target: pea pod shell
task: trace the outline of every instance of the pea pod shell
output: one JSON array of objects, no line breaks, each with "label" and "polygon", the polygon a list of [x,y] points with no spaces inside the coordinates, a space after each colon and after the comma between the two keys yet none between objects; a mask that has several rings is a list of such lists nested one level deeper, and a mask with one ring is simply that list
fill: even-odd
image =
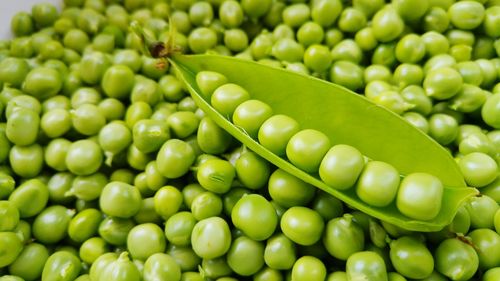
[{"label": "pea pod shell", "polygon": [[[436,231],[450,223],[462,202],[467,198],[478,192],[474,189],[467,188],[462,175],[451,155],[432,139],[394,113],[340,86],[318,79],[234,58],[210,55],[195,55],[189,56],[177,55],[169,59],[186,85],[191,95],[199,107],[221,127],[240,141],[253,151],[280,168],[329,193],[357,209],[378,218],[414,231]],[[202,94],[196,83],[196,74],[201,70],[213,71],[223,74],[233,83],[240,85],[249,92],[252,97],[268,104],[275,114],[285,114],[295,119],[303,128],[319,130],[328,136],[332,144],[346,144],[354,146],[369,158],[390,163],[404,175],[416,172],[425,172],[437,176],[445,186],[443,205],[437,217],[427,221],[413,220],[403,215],[392,205],[385,207],[371,207],[355,196],[353,189],[346,191],[335,190],[322,182],[317,174],[309,174],[299,169],[286,160],[272,153],[236,127],[212,107],[207,99]]]}]

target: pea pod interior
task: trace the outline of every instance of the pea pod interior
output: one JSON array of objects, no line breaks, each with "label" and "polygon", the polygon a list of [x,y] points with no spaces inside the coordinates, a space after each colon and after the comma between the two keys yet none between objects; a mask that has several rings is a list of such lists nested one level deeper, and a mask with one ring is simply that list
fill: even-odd
[{"label": "pea pod interior", "polygon": [[[456,212],[464,200],[478,193],[476,189],[467,187],[456,163],[450,154],[431,138],[408,123],[399,116],[340,86],[311,77],[298,74],[234,58],[210,55],[176,55],[169,59],[178,72],[180,78],[184,81],[195,102],[220,126],[252,150],[278,167],[331,194],[353,207],[378,218],[410,230],[419,231],[437,231],[451,222]],[[369,158],[390,163],[404,175],[415,172],[424,172],[437,176],[445,186],[441,211],[437,217],[428,221],[411,220],[400,213],[394,205],[381,208],[370,206],[360,200],[355,194],[354,189],[343,191],[335,190],[324,183],[317,174],[309,174],[299,169],[286,160],[272,153],[239,129],[213,108],[201,95],[195,79],[197,73],[203,70],[215,71],[223,74],[232,82],[244,87],[254,99],[260,100],[271,106],[275,114],[285,114],[295,119],[302,128],[316,129],[324,133],[329,137],[332,144],[347,144],[355,147]]]}]

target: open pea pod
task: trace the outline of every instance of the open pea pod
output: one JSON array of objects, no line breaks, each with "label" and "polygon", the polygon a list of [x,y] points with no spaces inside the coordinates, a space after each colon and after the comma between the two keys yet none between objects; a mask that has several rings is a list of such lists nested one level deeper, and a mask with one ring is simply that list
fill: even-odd
[{"label": "open pea pod", "polygon": [[[198,106],[220,126],[252,150],[278,167],[329,193],[353,207],[375,217],[406,229],[417,231],[437,231],[451,222],[457,210],[464,200],[477,193],[476,189],[467,187],[456,163],[450,154],[431,138],[408,123],[399,116],[390,111],[343,87],[322,80],[259,64],[234,58],[212,55],[174,55],[170,59]],[[243,132],[217,111],[203,98],[195,80],[197,72],[207,70],[218,72],[226,76],[230,82],[238,84],[247,90],[253,99],[258,99],[268,104],[273,110],[274,114],[285,114],[295,119],[303,129],[317,129],[329,137],[332,144],[346,144],[356,147],[368,158],[390,163],[404,175],[415,172],[425,172],[437,176],[445,186],[441,210],[437,217],[428,221],[413,220],[401,214],[394,204],[382,208],[370,206],[357,197],[354,188],[345,191],[332,188],[323,182],[317,174],[309,174],[298,168],[285,159],[274,154]]]}]

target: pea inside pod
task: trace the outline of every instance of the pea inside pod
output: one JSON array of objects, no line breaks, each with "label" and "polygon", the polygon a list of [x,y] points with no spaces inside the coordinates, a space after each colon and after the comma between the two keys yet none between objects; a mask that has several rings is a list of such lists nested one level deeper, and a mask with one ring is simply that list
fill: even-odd
[{"label": "pea inside pod", "polygon": [[[188,89],[198,106],[220,126],[260,156],[304,181],[326,191],[352,206],[375,217],[411,230],[429,231],[438,230],[451,222],[461,203],[478,191],[467,187],[458,166],[448,153],[428,136],[389,111],[375,105],[366,99],[347,90],[326,82],[251,62],[230,58],[207,55],[187,56],[178,56],[170,58],[181,79],[185,81]],[[403,213],[391,204],[387,207],[379,207],[371,206],[355,195],[352,188],[345,191],[336,190],[321,180],[315,172],[307,173],[285,159],[286,147],[292,136],[301,129],[314,129],[324,134],[330,143],[320,159],[324,156],[330,145],[345,144],[355,147],[366,157],[391,164],[403,176],[417,171],[436,176],[442,184],[442,206],[433,218],[415,216],[413,210]],[[229,121],[228,113],[250,98],[260,100],[271,107],[273,114],[288,116],[297,122],[298,128],[279,145],[274,150],[278,155],[267,149],[263,142],[259,143]],[[238,85],[238,90],[231,99],[231,105],[227,109],[220,106],[217,89],[213,89],[215,96],[210,93],[202,93],[196,82],[197,78],[196,74],[201,71],[205,74],[210,71],[222,74],[227,80],[222,79],[222,89],[226,85]],[[267,77],[266,84],[260,81],[261,77]],[[238,74],[234,73],[231,69],[239,69]]]}]

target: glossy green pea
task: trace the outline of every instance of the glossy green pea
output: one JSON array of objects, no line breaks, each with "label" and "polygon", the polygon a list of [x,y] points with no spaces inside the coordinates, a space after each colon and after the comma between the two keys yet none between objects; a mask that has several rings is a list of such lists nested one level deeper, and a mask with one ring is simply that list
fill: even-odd
[{"label": "glossy green pea", "polygon": [[134,74],[132,70],[128,67],[124,65],[118,64],[119,65],[114,65],[108,68],[104,74],[101,83],[104,93],[111,98],[122,99],[126,98],[130,93],[134,85]]},{"label": "glossy green pea", "polygon": [[198,181],[202,187],[210,191],[217,193],[224,193],[228,191],[231,187],[233,180],[236,175],[235,169],[228,161],[216,159],[214,159],[205,162],[198,166],[196,175]]},{"label": "glossy green pea", "polygon": [[280,38],[274,43],[271,50],[271,54],[277,59],[281,61],[292,62],[299,62],[302,60],[304,53],[304,46],[303,46],[297,42],[292,38]]},{"label": "glossy green pea", "polygon": [[49,196],[47,187],[44,183],[37,179],[33,179],[27,181],[20,185],[13,191],[9,197],[9,201],[13,203],[17,208],[19,212],[21,218],[25,218],[34,216],[41,212],[45,207],[48,201]]},{"label": "glossy green pea", "polygon": [[240,26],[243,21],[244,17],[243,11],[242,7],[239,2],[235,1],[225,1],[220,5],[219,10],[219,17],[221,21],[224,25],[225,26],[229,28],[234,28]]},{"label": "glossy green pea", "polygon": [[3,172],[0,172],[0,199],[4,200],[2,199],[8,198],[10,194],[14,191],[16,183],[13,177]]},{"label": "glossy green pea", "polygon": [[85,71],[80,71],[80,76],[83,81],[91,85],[95,85],[100,83],[106,71],[110,65],[110,59],[103,53],[97,51],[86,54],[82,57],[81,64],[81,69],[85,69]]},{"label": "glossy green pea", "polygon": [[107,217],[102,220],[98,227],[99,236],[103,238],[106,242],[112,245],[119,246],[126,244],[128,234],[133,227],[135,226],[134,222],[130,219],[125,219],[114,217]]},{"label": "glossy green pea", "polygon": [[35,23],[39,28],[42,27],[50,26],[57,18],[58,14],[58,12],[56,8],[53,4],[49,3],[39,3],[32,6],[31,11],[32,16]]},{"label": "glossy green pea", "polygon": [[186,96],[178,102],[178,111],[188,111],[195,112],[198,108],[196,104],[193,99],[190,96]]},{"label": "glossy green pea", "polygon": [[[227,254],[227,262],[230,268],[236,273],[243,276],[248,276],[252,275],[256,273],[261,269],[264,264],[264,245],[260,242],[251,239],[245,236],[242,236],[237,238],[233,241],[229,250]],[[256,257],[249,261],[248,258],[249,256]]]},{"label": "glossy green pea", "polygon": [[190,207],[192,213],[195,219],[199,221],[206,218],[213,217],[217,216],[221,214],[223,208],[223,204],[221,198],[215,194],[211,192],[207,191],[202,193],[195,197]]},{"label": "glossy green pea", "polygon": [[337,23],[338,26],[341,31],[350,33],[354,33],[366,26],[367,20],[365,14],[360,10],[350,7],[346,7],[341,13]]},{"label": "glossy green pea", "polygon": [[462,172],[467,183],[472,186],[482,187],[494,181],[497,177],[497,172],[498,166],[495,161],[491,157],[486,154],[479,152],[474,152],[464,156],[459,162],[459,166]]},{"label": "glossy green pea", "polygon": [[109,252],[109,248],[105,241],[100,237],[93,237],[83,242],[79,250],[79,256],[82,261],[91,264],[100,256],[107,252]]},{"label": "glossy green pea", "polygon": [[115,46],[115,38],[113,35],[109,34],[100,33],[94,37],[92,44],[94,50],[106,53],[111,53],[113,50]]},{"label": "glossy green pea", "polygon": [[435,31],[429,31],[425,33],[421,35],[421,37],[424,42],[427,55],[430,56],[446,53],[448,52],[450,45],[446,37],[443,35]]},{"label": "glossy green pea", "polygon": [[352,216],[344,215],[344,217],[336,218],[333,219],[328,222],[325,229],[325,233],[323,237],[323,243],[328,252],[337,259],[346,260],[353,254],[364,249],[364,236],[362,228],[357,223],[353,221]]},{"label": "glossy green pea", "polygon": [[43,67],[38,67],[31,70],[27,75],[24,81],[23,86],[23,90],[29,94],[39,99],[45,99],[54,96],[61,90],[62,86],[62,80],[60,74],[55,70],[51,68]]},{"label": "glossy green pea", "polygon": [[[105,214],[122,218],[128,218],[135,215],[139,211],[141,202],[141,196],[137,188],[131,185],[125,183],[119,182],[109,182],[103,189],[101,195],[99,199],[100,208]],[[122,206],[128,206],[125,210]]]},{"label": "glossy green pea", "polygon": [[450,46],[459,45],[473,46],[475,41],[475,37],[473,33],[470,31],[463,30],[459,29],[450,29],[446,34],[446,36],[450,42]]},{"label": "glossy green pea", "polygon": [[496,112],[498,112],[498,108],[500,108],[500,95],[498,94],[493,94],[487,98],[483,106],[482,105],[481,115],[484,121],[489,125],[496,129],[500,129],[500,119],[497,115]]},{"label": "glossy green pea", "polygon": [[166,250],[166,254],[170,255],[178,266],[179,266],[182,272],[196,270],[202,262],[201,258],[199,258],[190,246],[177,246],[170,243]]},{"label": "glossy green pea", "polygon": [[254,189],[258,189],[263,187],[268,181],[270,174],[270,167],[268,162],[253,152],[248,151],[241,154],[241,156],[237,159],[235,163],[235,167],[236,175],[239,181],[243,183],[247,188]]},{"label": "glossy green pea", "polygon": [[304,207],[297,206],[289,209],[282,215],[280,222],[281,229],[286,236],[296,243],[302,245],[311,245],[319,241],[325,227],[325,224],[321,216],[314,210]]},{"label": "glossy green pea", "polygon": [[99,279],[102,273],[108,266],[109,265],[118,258],[118,254],[114,253],[106,253],[97,258],[91,266],[89,272],[89,276],[91,280],[101,280]]},{"label": "glossy green pea", "polygon": [[35,219],[33,223],[33,236],[39,241],[45,244],[53,244],[58,242],[62,240],[67,234],[68,227],[71,219],[74,215],[74,211],[60,205],[52,205],[41,212]]},{"label": "glossy green pea", "polygon": [[170,138],[170,134],[169,127],[166,122],[163,122],[159,120],[145,119],[143,120],[137,121],[133,127],[133,141],[135,146],[142,152],[147,153],[158,151],[166,141]]},{"label": "glossy green pea", "polygon": [[193,3],[189,9],[189,17],[192,23],[193,24],[197,26],[205,26],[209,25],[212,21],[214,16],[212,7],[209,3],[205,2],[195,2],[197,3]]},{"label": "glossy green pea", "polygon": [[[345,271],[336,271],[327,275],[326,280],[329,281],[347,281],[347,275]],[[394,281],[392,280],[388,279],[391,281]]]},{"label": "glossy green pea", "polygon": [[2,275],[4,276],[0,277],[0,281],[24,281],[24,279],[20,277],[12,275]]},{"label": "glossy green pea", "polygon": [[493,37],[497,37],[500,35],[496,29],[494,28],[499,21],[498,16],[498,15],[500,11],[498,7],[493,5],[492,6],[487,8],[485,11],[484,19],[482,24],[485,32],[488,36]]},{"label": "glossy green pea", "polygon": [[46,136],[53,138],[57,138],[62,136],[68,132],[71,129],[72,125],[70,112],[68,110],[62,109],[57,108],[49,111],[42,115],[40,122],[40,127]]},{"label": "glossy green pea", "polygon": [[374,161],[369,161],[361,172],[359,179],[356,185],[356,192],[360,199],[371,205],[381,207],[389,205],[394,199],[398,190],[399,182],[399,172],[391,165],[384,162]]},{"label": "glossy green pea", "polygon": [[319,169],[319,174],[322,180],[331,187],[342,190],[347,189],[354,185],[364,166],[364,160],[362,155],[356,148],[346,145],[336,145],[330,148],[321,162]]},{"label": "glossy green pea", "polygon": [[377,40],[374,35],[373,30],[371,27],[365,27],[356,32],[354,39],[356,44],[358,45],[361,50],[366,51],[372,50],[376,47],[378,43]]},{"label": "glossy green pea", "polygon": [[188,40],[189,48],[195,53],[204,53],[208,50],[216,46],[218,40],[215,31],[209,28],[205,27],[198,27],[193,30],[189,33]]},{"label": "glossy green pea", "polygon": [[152,255],[156,253],[160,253],[165,251],[166,245],[166,239],[162,229],[158,226],[149,222],[144,224],[140,224],[131,229],[127,237],[127,248],[132,256],[136,259],[142,260],[146,260]]},{"label": "glossy green pea", "polygon": [[495,67],[492,61],[485,59],[478,59],[474,61],[478,64],[481,69],[483,77],[483,81],[480,86],[486,88],[491,87],[495,80],[495,78],[499,75],[494,71]]},{"label": "glossy green pea", "polygon": [[29,58],[33,56],[35,50],[34,47],[34,37],[30,37],[24,36],[22,37],[14,38],[11,43],[10,46],[10,56],[14,57],[23,58]]},{"label": "glossy green pea", "polygon": [[178,138],[182,139],[187,137],[194,133],[198,127],[200,121],[193,112],[189,111],[178,111],[173,113],[168,117],[167,122],[172,133]]},{"label": "glossy green pea", "polygon": [[485,11],[484,7],[479,3],[472,1],[467,1],[462,3],[456,3],[451,6],[448,11],[451,23],[455,26],[461,29],[470,30],[475,28],[479,26],[484,19]]},{"label": "glossy green pea", "polygon": [[249,17],[253,18],[257,18],[264,15],[270,8],[272,2],[267,0],[262,2],[255,1],[249,0],[243,0],[241,3],[243,10]]},{"label": "glossy green pea", "polygon": [[457,94],[461,88],[463,83],[463,79],[457,71],[451,68],[445,67],[436,68],[428,72],[424,80],[423,85],[427,95],[433,98],[438,99],[447,99]]},{"label": "glossy green pea", "polygon": [[371,59],[371,63],[374,64],[378,64],[386,66],[391,68],[396,64],[397,60],[395,56],[395,49],[396,45],[393,41],[388,43],[383,43],[378,45],[374,50]]},{"label": "glossy green pea", "polygon": [[229,216],[230,216],[233,209],[237,202],[245,195],[251,194],[250,190],[246,188],[242,187],[233,187],[230,191],[223,195],[223,203],[224,213]]},{"label": "glossy green pea", "polygon": [[17,107],[13,111],[8,118],[6,126],[5,133],[9,141],[17,145],[27,146],[33,144],[36,140],[38,134],[40,119],[37,113],[32,110],[24,108]]},{"label": "glossy green pea", "polygon": [[9,265],[13,263],[22,251],[23,247],[21,239],[16,233],[12,232],[0,232],[0,267],[4,267]]},{"label": "glossy green pea", "polygon": [[435,266],[438,272],[453,280],[468,280],[473,276],[477,269],[479,264],[478,257],[472,246],[458,239],[452,238],[443,241],[437,248],[435,252],[435,259],[436,263]]},{"label": "glossy green pea", "polygon": [[313,3],[311,12],[311,16],[314,21],[318,23],[322,26],[327,27],[331,26],[341,14],[343,6],[341,1],[335,0],[322,0]]},{"label": "glossy green pea", "polygon": [[165,234],[168,241],[174,245],[181,246],[189,246],[191,242],[191,234],[196,223],[196,219],[194,218],[193,214],[189,212],[184,211],[175,214],[170,217],[166,222],[165,227]]},{"label": "glossy green pea", "polygon": [[274,232],[278,223],[278,219],[275,211],[272,205],[262,196],[254,194],[243,196],[234,206],[231,213],[231,218],[234,225],[241,230],[250,238],[259,241],[264,240],[271,236]]},{"label": "glossy green pea", "polygon": [[410,236],[404,236],[390,243],[390,253],[391,261],[395,269],[404,276],[410,278],[420,279],[427,278],[432,272],[434,268],[434,260],[431,253],[427,248],[426,245],[417,239]]},{"label": "glossy green pea", "polygon": [[154,196],[154,203],[156,212],[165,219],[167,219],[171,216],[178,212],[183,200],[181,192],[173,186],[164,186],[157,191]]},{"label": "glossy green pea", "polygon": [[387,6],[377,12],[372,19],[372,25],[374,34],[378,41],[383,42],[387,42],[391,41],[399,36],[403,31],[404,27],[404,23],[403,21],[395,9],[389,6]]},{"label": "glossy green pea", "polygon": [[483,278],[484,281],[493,281],[500,277],[500,271],[499,267],[495,267],[488,270],[484,273]]},{"label": "glossy green pea", "polygon": [[98,170],[102,163],[102,153],[101,149],[96,142],[89,139],[84,139],[72,143],[68,149],[65,161],[69,171],[77,175],[90,175]]},{"label": "glossy green pea", "polygon": [[81,243],[85,241],[95,235],[102,220],[102,216],[101,212],[95,209],[90,208],[82,211],[78,213],[73,217],[69,223],[68,230],[68,235],[72,240],[76,242]]},{"label": "glossy green pea", "polygon": [[354,280],[362,278],[375,281],[379,281],[388,280],[387,277],[386,267],[382,258],[377,253],[369,251],[361,251],[353,254],[347,259],[346,268],[347,280]]},{"label": "glossy green pea", "polygon": [[286,38],[290,39],[294,39],[295,37],[295,33],[293,29],[289,26],[285,24],[281,23],[274,28],[273,32],[273,36],[276,41]]},{"label": "glossy green pea", "polygon": [[210,71],[200,71],[196,76],[196,80],[197,84],[205,98],[210,98],[215,90],[228,82],[227,78],[223,75],[219,73]]},{"label": "glossy green pea", "polygon": [[408,21],[414,21],[424,16],[424,15],[427,11],[429,7],[429,5],[428,1],[424,1],[419,5],[414,2],[410,0],[393,0],[392,3],[400,16],[405,20]]},{"label": "glossy green pea", "polygon": [[454,57],[457,61],[461,62],[470,60],[472,55],[472,51],[473,51],[472,47],[464,44],[458,44],[450,47],[449,52],[450,55]]},{"label": "glossy green pea", "polygon": [[145,262],[144,267],[143,277],[145,281],[161,279],[162,280],[176,281],[180,280],[181,276],[181,270],[179,266],[176,262],[170,255],[162,253],[158,253],[150,256]]},{"label": "glossy green pea", "polygon": [[314,281],[320,281],[326,279],[326,268],[323,262],[319,259],[315,257],[311,256],[303,256],[296,260],[291,272],[292,280],[303,281],[309,280]]},{"label": "glossy green pea", "polygon": [[204,279],[200,273],[198,272],[192,272],[186,271],[188,272],[183,272],[181,276],[181,281],[203,281]]},{"label": "glossy green pea", "polygon": [[401,182],[401,184],[397,193],[396,204],[400,212],[411,218],[422,220],[429,220],[437,216],[441,208],[443,193],[443,186],[440,180],[436,177],[432,175],[424,173],[413,173],[406,176]]},{"label": "glossy green pea", "polygon": [[218,217],[211,217],[197,222],[193,230],[191,238],[191,242],[193,249],[197,255],[205,259],[211,259],[222,256],[229,250],[231,242],[231,235],[228,224],[222,219]]},{"label": "glossy green pea", "polygon": [[204,274],[205,278],[226,278],[222,276],[227,276],[231,274],[232,270],[229,266],[225,257],[217,257],[219,258],[209,259],[203,259],[201,263],[201,268],[200,273]]},{"label": "glossy green pea", "polygon": [[128,127],[127,127],[125,122],[119,121],[113,121],[103,126],[99,132],[98,137],[99,144],[102,149],[107,153],[113,155],[125,150],[132,142],[132,133]]},{"label": "glossy green pea", "polygon": [[63,38],[63,42],[64,46],[70,49],[77,51],[78,53],[82,53],[86,45],[88,45],[90,41],[89,36],[83,31],[79,29],[69,29],[71,30],[67,31]]},{"label": "glossy green pea", "polygon": [[291,269],[297,259],[296,255],[296,251],[294,243],[283,234],[278,234],[268,239],[264,251],[264,260],[266,265],[273,269],[282,270],[286,270]]},{"label": "glossy green pea", "polygon": [[498,250],[500,247],[500,237],[498,233],[490,229],[476,229],[468,234],[475,248],[479,258],[479,267],[483,269],[488,269],[500,266],[500,251]]},{"label": "glossy green pea", "polygon": [[103,189],[108,182],[108,178],[103,174],[98,172],[90,175],[82,176],[76,176],[73,181],[71,188],[68,194],[73,195],[77,198],[89,201],[97,199],[101,194]]},{"label": "glossy green pea", "polygon": [[263,267],[258,273],[254,274],[254,280],[257,281],[282,281],[283,279],[283,274],[278,270],[272,269],[268,267]]},{"label": "glossy green pea", "polygon": [[162,92],[158,84],[153,80],[148,78],[144,78],[140,76],[137,76],[136,81],[134,85],[130,94],[130,99],[132,103],[136,102],[141,101],[145,102],[152,106],[153,106],[159,102],[162,96]]},{"label": "glossy green pea", "polygon": [[141,151],[133,144],[128,147],[126,158],[127,158],[127,163],[133,168],[137,170],[141,170],[141,171],[145,169],[147,165],[152,159],[151,155],[145,153]]},{"label": "glossy green pea", "polygon": [[473,85],[478,86],[482,83],[483,79],[481,69],[477,63],[473,61],[462,61],[464,62],[459,62],[456,66],[456,67],[463,79],[464,83],[472,84]]},{"label": "glossy green pea", "polygon": [[71,112],[73,128],[80,133],[87,136],[91,136],[99,133],[100,129],[106,124],[106,120],[104,116],[97,106],[92,104],[83,104]]},{"label": "glossy green pea", "polygon": [[290,5],[284,9],[282,13],[283,21],[286,24],[292,27],[298,27],[300,26],[307,21],[310,16],[311,11],[310,10],[309,6],[306,5],[302,3],[298,3]]},{"label": "glossy green pea", "polygon": [[488,97],[487,92],[476,86],[468,84],[464,84],[461,90],[453,98],[451,102],[450,108],[462,112],[472,112],[480,108],[484,104]]},{"label": "glossy green pea", "polygon": [[403,63],[396,68],[394,72],[394,81],[400,88],[404,88],[410,85],[421,85],[424,78],[424,74],[422,69],[420,66],[413,64],[409,64]]},{"label": "glossy green pea", "polygon": [[43,151],[42,147],[38,144],[33,144],[29,146],[18,146],[16,145],[11,148],[9,155],[9,159],[11,167],[14,173],[22,177],[27,178],[32,178],[38,175],[41,171],[43,167]]},{"label": "glossy green pea", "polygon": [[60,42],[53,40],[50,41],[46,43],[47,44],[42,45],[39,51],[39,56],[42,60],[55,59],[61,59],[64,54],[64,50],[63,46]]},{"label": "glossy green pea", "polygon": [[5,231],[13,231],[17,225],[19,221],[20,215],[18,210],[16,206],[11,202],[2,200],[1,202],[0,200],[0,231],[4,232]]},{"label": "glossy green pea", "polygon": [[68,193],[71,188],[74,177],[71,173],[63,172],[59,172],[61,173],[56,173],[52,175],[47,183],[49,194],[49,198],[51,202],[58,204],[63,204],[72,203],[75,198]]},{"label": "glossy green pea", "polygon": [[309,173],[314,173],[318,171],[321,161],[327,152],[330,145],[330,142],[326,135],[316,130],[309,129],[298,132],[292,136],[287,145],[286,150],[286,154],[290,162],[299,168]]},{"label": "glossy green pea", "polygon": [[14,110],[15,110],[19,107],[29,109],[33,111],[38,114],[40,114],[41,110],[41,105],[39,101],[35,98],[31,96],[27,95],[21,95],[13,97],[7,102],[7,105],[5,109],[5,115],[8,119]]},{"label": "glossy green pea", "polygon": [[[300,26],[297,32],[297,41],[306,47],[313,44],[318,44],[322,42],[324,37],[324,32],[322,26],[315,22],[309,21]],[[348,15],[343,18],[347,21],[352,20],[352,19],[357,16],[353,15]],[[348,18],[352,16],[353,18]]]},{"label": "glossy green pea", "polygon": [[[364,81],[366,85],[365,89],[365,93],[369,91],[370,85],[373,86],[374,84],[381,83],[388,83],[392,81],[392,72],[388,67],[383,65],[374,64],[368,66],[364,69],[363,76]],[[389,84],[383,84],[388,86],[387,87],[387,88],[391,88]]]},{"label": "glossy green pea", "polygon": [[29,71],[29,67],[28,63],[24,60],[19,58],[9,57],[0,62],[0,81],[10,85],[17,88],[21,86],[23,81],[27,75]]},{"label": "glossy green pea", "polygon": [[66,109],[66,110],[70,109],[71,105],[70,104],[70,99],[66,96],[62,95],[58,95],[43,101],[42,106],[42,113],[46,113],[52,110],[57,109]]},{"label": "glossy green pea", "polygon": [[101,274],[98,276],[99,280],[127,281],[132,280],[141,280],[141,274],[137,267],[129,258],[128,252],[122,252],[117,259],[111,262],[104,268],[102,270]]},{"label": "glossy green pea", "polygon": [[215,123],[211,118],[205,117],[200,120],[199,124],[196,138],[201,150],[206,153],[217,154],[222,153],[227,150],[232,141],[232,137]]},{"label": "glossy green pea", "polygon": [[22,36],[29,35],[33,32],[35,27],[34,25],[34,21],[32,17],[29,13],[25,12],[17,12],[12,18],[10,22],[11,29],[14,34],[19,37]]},{"label": "glossy green pea", "polygon": [[450,21],[446,10],[441,7],[431,6],[427,11],[423,18],[424,26],[424,31],[433,31],[437,32],[442,33],[449,27]]},{"label": "glossy green pea", "polygon": [[146,174],[146,181],[148,188],[152,189],[153,190],[157,190],[166,184],[167,180],[159,171],[157,166],[156,161],[152,161],[147,164],[145,172]]},{"label": "glossy green pea", "polygon": [[403,118],[415,127],[419,129],[425,133],[428,133],[429,129],[429,125],[427,120],[424,116],[419,113],[415,112],[407,112],[402,115]]},{"label": "glossy green pea", "polygon": [[217,110],[223,115],[228,117],[232,116],[236,108],[245,101],[249,99],[249,95],[247,91],[240,86],[235,84],[229,83],[216,88],[211,97],[211,103],[213,107]]},{"label": "glossy green pea", "polygon": [[[248,47],[249,41],[247,34],[243,31],[239,29],[229,29],[224,32],[224,44],[230,50],[234,52],[239,52],[244,50]],[[225,3],[228,1],[224,2]]]},{"label": "glossy green pea", "polygon": [[482,188],[481,189],[481,193],[493,199],[494,201],[499,202],[500,202],[500,177],[497,177],[497,179],[488,185]]},{"label": "glossy green pea", "polygon": [[476,196],[469,199],[465,205],[465,207],[469,213],[470,217],[471,227],[475,229],[484,228],[494,228],[494,220],[495,214],[499,208],[495,200],[485,195],[481,196]]},{"label": "glossy green pea", "polygon": [[165,142],[160,149],[157,156],[157,162],[158,168],[163,175],[168,178],[177,178],[183,175],[188,172],[190,166],[194,163],[195,157],[194,151],[189,144],[183,141],[175,139],[172,139]]},{"label": "glossy green pea", "polygon": [[321,73],[327,70],[331,66],[333,59],[329,49],[325,46],[318,44],[313,44],[306,49],[304,53],[303,61],[306,66],[314,72]]},{"label": "glossy green pea", "polygon": [[41,277],[44,265],[49,257],[49,251],[44,245],[36,243],[32,243],[25,246],[22,251],[17,258],[9,267],[9,272],[12,274],[20,277],[27,281],[36,280]]},{"label": "glossy green pea", "polygon": [[444,145],[448,144],[454,141],[458,133],[458,124],[456,120],[452,117],[446,114],[438,113],[431,116],[429,120],[429,133],[431,137],[432,137],[441,144]]}]

